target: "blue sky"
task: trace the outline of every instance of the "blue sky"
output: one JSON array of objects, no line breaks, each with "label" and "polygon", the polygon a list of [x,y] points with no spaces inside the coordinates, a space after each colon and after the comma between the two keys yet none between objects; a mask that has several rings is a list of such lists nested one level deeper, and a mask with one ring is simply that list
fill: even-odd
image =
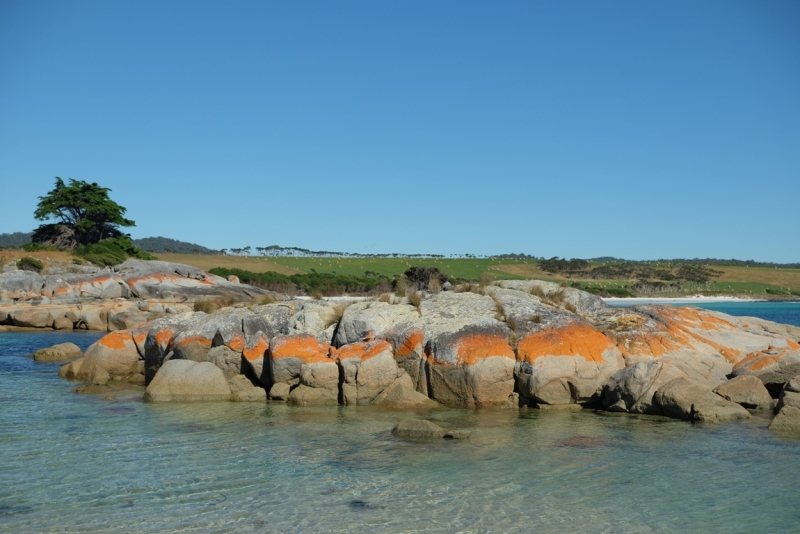
[{"label": "blue sky", "polygon": [[372,2],[32,1],[0,0],[0,232],[27,231],[39,224],[31,217],[38,197],[52,188],[55,176],[101,183],[137,222],[133,237],[162,235],[215,248],[280,245],[355,252],[527,253],[539,256],[655,258],[668,257],[730,257],[785,262],[800,262],[800,2],[620,2]]}]

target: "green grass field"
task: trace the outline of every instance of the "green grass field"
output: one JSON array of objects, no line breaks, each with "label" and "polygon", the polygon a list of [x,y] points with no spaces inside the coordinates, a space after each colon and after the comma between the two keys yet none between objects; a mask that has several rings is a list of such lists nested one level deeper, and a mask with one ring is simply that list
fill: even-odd
[{"label": "green grass field", "polygon": [[[353,276],[362,276],[371,271],[391,278],[403,274],[410,266],[433,266],[449,276],[461,280],[476,280],[486,273],[493,279],[536,279],[569,283],[578,282],[582,287],[596,290],[623,289],[637,280],[589,280],[561,277],[542,271],[535,262],[528,260],[498,259],[460,259],[351,258],[295,257],[256,257],[160,254],[158,259],[193,265],[206,270],[215,267],[238,268],[254,272],[277,272],[288,275],[317,272]],[[714,267],[723,274],[707,284],[682,283],[683,290],[679,293],[669,293],[662,296],[676,296],[699,293],[722,295],[735,295],[757,297],[800,297],[800,269],[788,269],[732,267]]]}]

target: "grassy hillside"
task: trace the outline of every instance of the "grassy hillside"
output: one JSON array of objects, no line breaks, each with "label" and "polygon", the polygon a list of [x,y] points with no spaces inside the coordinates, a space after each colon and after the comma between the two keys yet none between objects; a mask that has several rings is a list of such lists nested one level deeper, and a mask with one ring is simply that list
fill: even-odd
[{"label": "grassy hillside", "polygon": [[[159,259],[190,264],[207,270],[215,267],[236,268],[256,272],[276,272],[287,275],[318,272],[352,276],[363,276],[371,272],[390,277],[401,274],[412,266],[434,266],[450,276],[460,279],[477,280],[484,272],[494,279],[539,279],[578,285],[582,288],[596,291],[621,289],[633,284],[637,280],[593,280],[560,276],[542,271],[535,262],[528,260],[494,259],[453,259],[357,258],[270,257],[213,256],[158,254]],[[706,284],[682,283],[683,292],[659,293],[660,296],[678,296],[698,293],[728,295],[740,295],[764,298],[779,296],[800,296],[800,269],[788,269],[741,267],[714,267],[722,274]]]}]

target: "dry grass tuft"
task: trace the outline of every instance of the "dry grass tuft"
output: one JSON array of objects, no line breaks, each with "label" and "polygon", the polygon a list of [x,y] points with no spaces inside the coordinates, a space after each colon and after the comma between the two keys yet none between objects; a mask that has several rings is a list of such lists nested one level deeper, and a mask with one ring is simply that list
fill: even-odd
[{"label": "dry grass tuft", "polygon": [[533,314],[530,318],[530,320],[534,323],[538,324],[542,323],[543,319],[541,314]]},{"label": "dry grass tuft", "polygon": [[194,311],[199,312],[212,313],[217,310],[227,307],[233,306],[236,302],[234,298],[230,296],[220,296],[222,297],[210,298],[201,298],[194,302],[193,309]]},{"label": "dry grass tuft", "polygon": [[566,303],[564,306],[564,309],[571,312],[576,314],[578,313],[577,309],[574,305],[570,303]]},{"label": "dry grass tuft", "polygon": [[479,279],[478,283],[481,289],[493,284],[493,280],[491,276],[487,273],[482,273],[479,278]]},{"label": "dry grass tuft", "polygon": [[404,278],[401,278],[396,281],[395,288],[395,295],[400,298],[405,297],[408,289],[408,284]]},{"label": "dry grass tuft", "polygon": [[564,301],[566,297],[566,291],[562,288],[550,294],[545,298],[555,305],[561,305]]},{"label": "dry grass tuft", "polygon": [[325,323],[325,329],[329,328],[330,326],[338,324],[342,318],[344,314],[346,309],[354,303],[354,301],[346,301],[338,304],[332,307],[328,316]]},{"label": "dry grass tuft", "polygon": [[258,301],[258,305],[264,305],[271,304],[277,302],[277,300],[274,296],[270,295],[265,295]]},{"label": "dry grass tuft", "polygon": [[441,290],[441,284],[439,279],[437,275],[432,275],[428,282],[428,291],[432,294],[438,294]]},{"label": "dry grass tuft", "polygon": [[409,289],[406,294],[406,298],[407,297],[410,304],[414,306],[421,315],[421,308],[420,308],[423,297],[422,293],[414,289]]},{"label": "dry grass tuft", "polygon": [[529,292],[532,295],[544,300],[545,299],[547,295],[543,288],[540,286],[536,285],[531,288]]},{"label": "dry grass tuft", "polygon": [[393,302],[393,298],[391,294],[389,293],[382,293],[377,297],[377,301],[392,304]]},{"label": "dry grass tuft", "polygon": [[510,316],[509,316],[507,317],[506,318],[506,322],[510,329],[515,332],[517,330],[518,326],[517,320]]},{"label": "dry grass tuft", "polygon": [[321,291],[317,290],[315,291],[313,291],[310,296],[315,300],[322,300],[324,295],[323,294]]}]

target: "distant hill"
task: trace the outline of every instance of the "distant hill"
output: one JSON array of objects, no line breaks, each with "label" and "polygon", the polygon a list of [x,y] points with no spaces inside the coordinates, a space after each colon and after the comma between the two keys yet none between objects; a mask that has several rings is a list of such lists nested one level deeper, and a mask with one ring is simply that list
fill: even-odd
[{"label": "distant hill", "polygon": [[13,233],[4,233],[0,234],[0,248],[10,247],[9,248],[22,246],[31,242],[32,232],[15,232]]},{"label": "distant hill", "polygon": [[158,236],[160,237],[151,237],[133,240],[134,244],[139,248],[147,252],[154,253],[200,254],[219,254],[220,251],[210,249],[201,245]]}]

